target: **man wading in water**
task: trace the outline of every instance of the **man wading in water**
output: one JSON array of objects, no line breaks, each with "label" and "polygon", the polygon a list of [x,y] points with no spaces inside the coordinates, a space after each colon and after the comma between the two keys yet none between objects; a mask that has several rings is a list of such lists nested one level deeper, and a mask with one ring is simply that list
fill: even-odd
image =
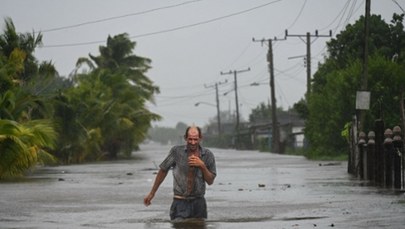
[{"label": "man wading in water", "polygon": [[169,154],[160,165],[160,169],[156,176],[154,183],[150,192],[144,199],[145,206],[149,206],[157,191],[160,185],[165,179],[170,168],[173,168],[173,193],[174,191],[173,201],[170,210],[170,219],[176,221],[189,218],[207,219],[207,208],[206,201],[204,197],[206,188],[206,183],[209,185],[213,184],[216,174],[216,169],[215,158],[213,154],[210,150],[200,146],[200,142],[202,139],[201,129],[198,127],[188,127],[184,136],[187,145],[175,146],[170,150]]}]

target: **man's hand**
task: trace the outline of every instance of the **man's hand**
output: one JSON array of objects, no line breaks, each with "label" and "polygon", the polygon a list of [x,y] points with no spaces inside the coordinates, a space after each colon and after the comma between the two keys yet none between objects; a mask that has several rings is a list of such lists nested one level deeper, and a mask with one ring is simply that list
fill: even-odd
[{"label": "man's hand", "polygon": [[188,159],[188,165],[191,166],[199,168],[202,171],[204,180],[206,181],[208,185],[209,185],[213,184],[215,177],[207,168],[203,160],[197,156],[191,155]]},{"label": "man's hand", "polygon": [[188,159],[188,165],[191,166],[201,168],[206,165],[204,163],[200,158],[200,157],[193,155],[191,155]]},{"label": "man's hand", "polygon": [[151,204],[151,200],[154,198],[154,194],[153,193],[149,193],[148,195],[144,197],[144,204],[145,206],[149,206]]},{"label": "man's hand", "polygon": [[149,206],[151,204],[151,200],[154,198],[155,194],[157,191],[160,185],[164,180],[168,172],[160,168],[157,174],[152,188],[149,194],[148,195],[144,197],[144,204],[145,206]]}]

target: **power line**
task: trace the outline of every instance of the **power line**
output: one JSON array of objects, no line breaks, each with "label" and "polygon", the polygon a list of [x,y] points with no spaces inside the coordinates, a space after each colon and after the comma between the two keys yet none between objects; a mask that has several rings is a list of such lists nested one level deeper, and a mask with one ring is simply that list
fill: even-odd
[{"label": "power line", "polygon": [[[331,23],[330,23],[326,26],[320,29],[319,31],[323,31],[331,27],[330,26],[335,23],[338,18],[340,17],[340,19],[337,26],[332,30],[337,30],[337,28],[341,25],[341,21],[346,13],[346,11],[350,3],[350,0],[348,0],[344,5],[342,9],[340,11],[332,21]],[[356,10],[357,12],[357,9]]]},{"label": "power line", "polygon": [[133,13],[117,16],[110,17],[96,20],[90,21],[85,22],[72,25],[65,26],[59,27],[43,30],[41,32],[43,33],[57,31],[68,29],[75,28],[87,25],[94,24],[102,22],[114,20],[123,18],[128,17],[141,15],[157,11],[166,9],[173,8],[184,5],[201,1],[203,0],[191,0],[193,1],[189,1],[173,5],[170,5],[161,7]]},{"label": "power line", "polygon": [[304,8],[305,8],[305,6],[307,2],[307,0],[305,0],[297,16],[293,22],[289,27],[286,27],[289,29],[293,27],[298,20],[302,13]]},{"label": "power line", "polygon": [[[339,31],[344,29],[344,28],[348,23],[349,19],[354,15],[351,14],[358,12],[362,5],[362,3],[365,1],[363,0],[361,4],[359,4],[357,8],[351,13],[349,12],[346,18],[345,22],[341,23],[342,20],[344,16],[345,15],[349,5],[350,0],[349,2],[348,0],[345,10],[345,12],[343,13],[338,25],[332,30]],[[356,1],[353,5],[352,3],[352,8],[354,8],[354,7],[356,3]],[[339,26],[341,26],[341,29],[338,29]]]},{"label": "power line", "polygon": [[[304,83],[306,82],[301,80],[303,79],[299,78],[300,74],[304,71],[304,67],[301,67],[297,69],[292,73],[288,73],[284,70],[280,70],[276,68],[274,69],[277,73],[287,77],[292,80],[295,80],[297,82],[306,84]],[[288,80],[289,79],[283,78],[281,79],[286,80]]]},{"label": "power line", "polygon": [[281,85],[276,81],[277,87],[279,90],[277,91],[279,91],[281,95],[280,97],[284,97],[284,99],[286,102],[288,107],[290,107],[290,104],[287,98],[287,97],[282,89]]},{"label": "power line", "polygon": [[[344,23],[344,25],[347,25],[349,22],[351,18],[352,17],[355,10],[354,9],[357,3],[357,0],[354,0],[347,15],[346,19]],[[359,9],[358,7],[357,9]]]},{"label": "power line", "polygon": [[[190,84],[192,85],[182,86],[178,86],[180,85],[175,86],[171,86],[167,87],[159,86],[161,90],[168,91],[168,90],[172,90],[179,91],[179,90],[183,91],[185,89],[190,89],[194,88],[197,89],[201,88],[201,84]],[[166,86],[165,84],[164,86]]]},{"label": "power line", "polygon": [[193,97],[197,97],[201,96],[212,95],[210,94],[212,93],[204,91],[206,92],[202,92],[196,93],[188,94],[173,96],[164,96],[156,95],[156,97],[164,98],[169,99],[180,99]]},{"label": "power line", "polygon": [[391,0],[403,11],[401,12],[405,13],[404,9],[403,9],[399,3],[395,0]]},{"label": "power line", "polygon": [[245,54],[249,47],[250,49],[251,45],[251,42],[248,43],[248,44],[238,56],[233,60],[229,66],[230,69],[236,62],[237,61]]},{"label": "power line", "polygon": [[[247,13],[267,6],[284,0],[275,0],[270,2],[260,5],[244,10],[233,13],[223,16],[218,17],[211,19],[199,22],[181,26],[176,27],[162,30],[158,31],[141,34],[132,36],[130,36],[131,39],[136,38],[144,37],[161,34],[185,29],[202,25],[207,24],[218,21],[235,16]],[[71,47],[76,46],[80,46],[94,44],[103,43],[106,41],[102,40],[104,41],[94,41],[84,42],[65,44],[47,45],[41,46],[44,48]]]}]

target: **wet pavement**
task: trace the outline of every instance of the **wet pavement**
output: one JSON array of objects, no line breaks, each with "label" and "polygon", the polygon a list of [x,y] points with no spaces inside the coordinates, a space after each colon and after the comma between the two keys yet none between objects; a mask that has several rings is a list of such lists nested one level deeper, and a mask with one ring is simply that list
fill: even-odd
[{"label": "wet pavement", "polygon": [[250,151],[243,151],[212,149],[216,157],[218,176],[213,185],[208,187],[206,197],[208,205],[208,221],[192,221],[173,224],[169,220],[169,209],[172,198],[172,178],[169,174],[149,207],[143,206],[143,198],[150,190],[158,165],[168,153],[169,146],[151,145],[142,145],[136,160],[41,168],[26,178],[15,181],[0,182],[0,228],[248,228],[252,229],[267,228],[405,228],[405,192],[384,189],[372,186],[347,174],[347,163],[307,161],[303,157],[280,155]]}]

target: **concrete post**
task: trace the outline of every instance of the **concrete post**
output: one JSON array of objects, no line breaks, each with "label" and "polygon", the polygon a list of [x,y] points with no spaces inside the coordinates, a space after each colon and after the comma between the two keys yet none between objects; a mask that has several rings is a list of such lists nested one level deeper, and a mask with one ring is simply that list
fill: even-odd
[{"label": "concrete post", "polygon": [[364,179],[364,168],[367,166],[364,166],[366,161],[366,151],[365,153],[366,147],[365,148],[366,142],[366,135],[364,132],[360,132],[359,135],[359,139],[358,143],[359,153],[356,157],[356,171],[357,171],[356,175],[357,175],[361,178],[359,179]]},{"label": "concrete post", "polygon": [[402,160],[401,156],[403,152],[403,143],[401,135],[401,129],[398,125],[393,128],[393,135],[394,133],[393,142],[394,147],[393,156],[393,168],[394,188],[397,189],[401,189],[401,160]]},{"label": "concrete post", "polygon": [[391,128],[390,130],[389,128],[385,130],[384,135],[385,138],[384,143],[384,176],[384,181],[385,187],[389,188],[392,187],[392,157],[394,148],[392,142],[393,141],[392,138],[393,134]]},{"label": "concrete post", "polygon": [[381,185],[383,185],[384,179],[384,165],[383,167],[384,156],[383,152],[384,150],[383,146],[384,138],[384,122],[381,120],[376,120],[375,123],[375,135],[376,133],[375,140],[375,162],[376,168],[375,178],[376,184]]},{"label": "concrete post", "polygon": [[368,134],[367,151],[367,179],[373,182],[375,181],[375,133],[374,131],[370,131]]}]

